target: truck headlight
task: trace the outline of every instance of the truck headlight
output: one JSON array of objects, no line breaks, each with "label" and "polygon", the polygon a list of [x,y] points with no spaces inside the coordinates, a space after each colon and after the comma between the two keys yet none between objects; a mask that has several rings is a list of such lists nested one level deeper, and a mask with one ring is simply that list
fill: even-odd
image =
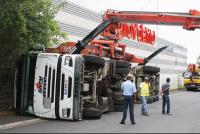
[{"label": "truck headlight", "polygon": [[65,118],[67,118],[67,109],[62,109],[62,116]]}]

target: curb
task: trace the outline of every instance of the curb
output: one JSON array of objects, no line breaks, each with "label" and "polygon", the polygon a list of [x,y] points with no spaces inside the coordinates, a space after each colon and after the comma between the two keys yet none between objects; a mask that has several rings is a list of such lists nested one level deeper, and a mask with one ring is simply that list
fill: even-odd
[{"label": "curb", "polygon": [[30,120],[20,121],[12,123],[11,123],[0,125],[0,130],[2,130],[12,128],[19,126],[30,124],[40,122],[38,121],[43,121],[40,119],[32,119]]},{"label": "curb", "polygon": [[3,111],[4,110],[0,111],[0,117],[3,116],[9,116],[16,115],[16,113],[12,111],[7,110]]}]

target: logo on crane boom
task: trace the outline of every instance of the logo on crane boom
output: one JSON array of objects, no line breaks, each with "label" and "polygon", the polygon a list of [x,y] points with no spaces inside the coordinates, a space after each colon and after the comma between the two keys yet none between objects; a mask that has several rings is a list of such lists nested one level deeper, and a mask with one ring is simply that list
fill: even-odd
[{"label": "logo on crane boom", "polygon": [[117,39],[121,40],[122,38],[126,38],[134,40],[138,40],[136,41],[148,44],[153,45],[155,44],[155,31],[152,30],[148,28],[143,26],[143,24],[132,24],[121,23],[117,24],[114,24],[107,28],[102,34],[103,36],[110,37],[112,39]]}]

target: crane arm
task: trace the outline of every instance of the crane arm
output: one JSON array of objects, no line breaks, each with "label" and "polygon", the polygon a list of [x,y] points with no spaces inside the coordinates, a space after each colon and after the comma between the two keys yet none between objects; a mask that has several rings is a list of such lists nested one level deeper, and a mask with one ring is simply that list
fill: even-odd
[{"label": "crane arm", "polygon": [[104,15],[103,21],[107,20],[111,18],[116,18],[120,21],[118,22],[135,23],[154,24],[164,25],[168,25],[183,26],[184,29],[191,30],[195,30],[196,28],[200,28],[200,11],[194,10],[190,10],[189,13],[168,12],[150,12],[132,11],[121,11],[111,10],[107,10]]},{"label": "crane arm", "polygon": [[144,62],[143,63],[139,63],[139,65],[145,65],[146,64],[157,55],[167,48],[169,46],[165,46],[160,48],[150,55],[148,57],[144,58]]},{"label": "crane arm", "polygon": [[110,19],[104,21],[93,30],[85,37],[80,41],[79,41],[70,49],[68,53],[71,54],[78,54],[84,49],[86,45],[96,37],[104,30],[109,26],[112,24],[118,23],[118,20],[114,18],[110,18]]},{"label": "crane arm", "polygon": [[[70,43],[70,42],[67,44],[65,43],[57,48],[55,49],[61,49],[60,52],[63,53],[73,54],[77,54],[81,53],[90,42],[101,33],[103,33],[102,35],[106,40],[110,39],[111,40],[111,44],[107,42],[110,49],[110,53],[106,56],[112,56],[110,57],[115,59],[119,58],[114,55],[114,53],[115,47],[119,46],[123,49],[121,57],[125,60],[138,63],[141,65],[144,65],[161,52],[167,48],[167,46],[161,48],[156,51],[152,54],[146,58],[142,59],[136,57],[132,54],[125,53],[125,46],[123,45],[117,45],[113,42],[112,41],[115,41],[119,40],[122,36],[124,32],[130,32],[134,31],[131,26],[129,30],[122,31],[124,30],[120,28],[120,24],[127,23],[142,23],[149,24],[170,25],[174,25],[183,26],[184,29],[190,30],[194,30],[198,28],[200,28],[200,11],[194,10],[190,10],[189,13],[184,13],[156,12],[151,12],[125,11],[107,10],[104,15],[103,18],[103,22],[99,25],[87,35],[87,36],[77,43]],[[99,47],[103,43],[101,38],[101,40],[99,43]],[[98,53],[103,54],[102,49],[100,49]],[[131,36],[130,33],[127,33],[128,37]],[[98,46],[98,42],[96,42],[97,44]],[[102,47],[99,48],[103,48],[103,45]],[[150,38],[150,36],[147,37]],[[140,31],[135,31],[138,32]],[[51,51],[53,50],[48,50]]]}]

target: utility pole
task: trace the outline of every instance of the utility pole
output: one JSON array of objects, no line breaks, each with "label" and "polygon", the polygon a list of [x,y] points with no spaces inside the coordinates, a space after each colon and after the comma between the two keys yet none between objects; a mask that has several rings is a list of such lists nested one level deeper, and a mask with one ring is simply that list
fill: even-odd
[{"label": "utility pole", "polygon": [[[156,36],[158,39],[158,23],[157,26],[156,32],[157,36]],[[158,13],[158,1],[159,0],[157,0],[156,7],[157,9],[156,9]],[[156,43],[157,47],[159,47],[158,44],[158,42]]]}]

